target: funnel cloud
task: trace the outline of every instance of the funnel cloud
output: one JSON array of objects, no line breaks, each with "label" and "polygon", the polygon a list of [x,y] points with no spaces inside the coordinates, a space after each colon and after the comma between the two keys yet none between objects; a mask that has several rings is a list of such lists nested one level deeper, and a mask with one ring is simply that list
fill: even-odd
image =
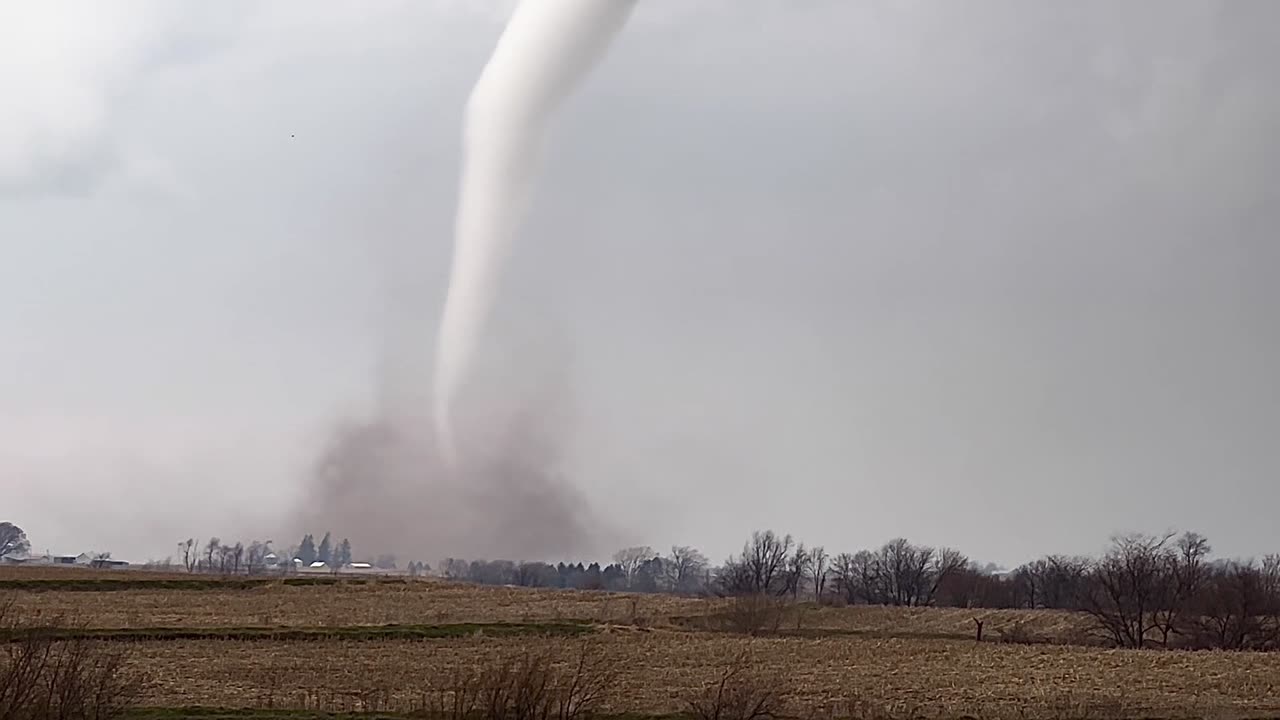
[{"label": "funnel cloud", "polygon": [[540,142],[553,109],[598,62],[635,7],[635,0],[524,0],[517,7],[469,99],[466,109],[464,163],[456,222],[456,235],[451,277],[438,337],[435,371],[435,419],[438,442],[447,463],[455,462],[457,451],[452,411],[478,344],[497,291],[500,270],[521,219],[529,203]]}]

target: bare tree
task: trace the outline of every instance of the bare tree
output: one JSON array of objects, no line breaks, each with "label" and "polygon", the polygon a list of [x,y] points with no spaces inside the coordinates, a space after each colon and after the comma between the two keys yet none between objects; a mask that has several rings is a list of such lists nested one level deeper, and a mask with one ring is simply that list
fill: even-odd
[{"label": "bare tree", "polygon": [[666,585],[669,590],[678,593],[694,592],[707,567],[707,558],[694,548],[686,546],[672,546],[670,554],[663,564]]},{"label": "bare tree", "polygon": [[194,573],[199,561],[199,552],[197,544],[193,538],[190,538],[185,541],[178,544],[179,549],[183,560],[183,567],[189,573]]},{"label": "bare tree", "polygon": [[994,574],[995,570],[990,565],[982,566],[971,562],[961,568],[946,574],[938,580],[938,590],[933,600],[934,605],[961,608],[994,608],[1007,609],[1020,607],[1015,591],[1018,585],[1015,579],[1007,581]]},{"label": "bare tree", "polygon": [[1038,608],[1042,592],[1041,585],[1047,560],[1041,559],[1020,566],[1010,576],[1011,589],[1017,607],[1032,609]]},{"label": "bare tree", "polygon": [[[936,550],[930,547],[913,545],[905,539],[899,538],[886,543],[876,552],[862,551],[853,554],[843,553],[831,560],[830,571],[836,590],[846,602],[903,606],[917,606],[933,604],[938,594],[939,588],[954,575],[966,572],[970,564],[964,555],[952,549]],[[815,586],[826,584],[823,580],[815,580]]]},{"label": "bare tree", "polygon": [[213,537],[208,542],[205,548],[205,564],[207,572],[215,572],[215,557],[220,556],[221,548],[221,540],[217,537]]},{"label": "bare tree", "polygon": [[787,591],[792,597],[793,601],[798,600],[801,589],[806,588],[812,568],[812,556],[803,543],[799,543],[787,560],[785,582]]},{"label": "bare tree", "polygon": [[1094,618],[1097,629],[1118,647],[1140,648],[1145,646],[1150,632],[1156,627],[1154,617],[1164,599],[1164,582],[1168,564],[1169,542],[1174,535],[1153,536],[1133,534],[1114,538],[1111,550],[1091,569],[1082,608]]},{"label": "bare tree", "polygon": [[719,574],[719,583],[723,592],[730,595],[751,594],[785,595],[789,590],[788,579],[788,563],[794,543],[790,535],[780,537],[770,530],[753,533],[751,540],[745,545],[740,558],[729,557]]},{"label": "bare tree", "polygon": [[836,591],[847,604],[856,604],[861,597],[861,586],[859,580],[857,568],[857,562],[854,555],[849,553],[841,553],[832,559],[831,572],[833,584]]},{"label": "bare tree", "polygon": [[946,550],[941,553],[930,547],[914,545],[902,538],[897,538],[885,544],[870,560],[870,567],[863,570],[868,582],[874,581],[877,586],[870,595],[879,597],[879,602],[899,606],[917,606],[931,603],[939,581],[946,574],[964,566],[968,562],[958,552]]},{"label": "bare tree", "polygon": [[1280,600],[1268,576],[1267,562],[1260,568],[1255,562],[1229,562],[1206,572],[1193,611],[1188,613],[1184,622],[1189,626],[1193,647],[1227,650],[1274,650],[1280,648]]},{"label": "bare tree", "polygon": [[1175,546],[1160,555],[1164,565],[1160,581],[1160,595],[1157,606],[1152,612],[1152,624],[1160,634],[1162,646],[1169,647],[1171,636],[1179,632],[1182,617],[1199,593],[1208,573],[1207,558],[1211,551],[1210,545],[1205,537],[1193,532],[1187,532],[1177,539]]},{"label": "bare tree", "polygon": [[234,574],[239,574],[241,569],[245,553],[245,547],[242,542],[237,542],[235,546],[232,549],[232,555],[233,565],[232,570]]},{"label": "bare tree", "polygon": [[263,542],[254,539],[245,551],[245,565],[246,573],[250,575],[255,575],[265,570],[267,557],[271,552],[271,541]]},{"label": "bare tree", "polygon": [[1263,559],[1261,570],[1266,588],[1268,593],[1274,596],[1280,597],[1280,554],[1270,554]]},{"label": "bare tree", "polygon": [[825,593],[829,568],[829,557],[823,546],[817,546],[810,552],[811,562],[811,575],[813,583],[814,598],[815,602],[821,602]]},{"label": "bare tree", "polygon": [[226,544],[222,544],[217,547],[218,559],[218,571],[225,575],[232,574],[235,563],[236,546]]},{"label": "bare tree", "polygon": [[623,549],[616,552],[613,557],[614,563],[622,570],[627,588],[631,588],[637,572],[641,565],[657,556],[653,549],[647,546],[638,546]]},{"label": "bare tree", "polygon": [[1079,607],[1085,577],[1091,566],[1091,561],[1086,558],[1051,555],[1021,566],[1013,574],[1012,579],[1016,605],[1029,608],[1074,609]]},{"label": "bare tree", "polygon": [[931,563],[926,578],[927,592],[916,597],[915,605],[930,605],[934,603],[940,586],[953,576],[963,572],[970,564],[969,559],[959,551],[949,548],[945,548],[933,554]]},{"label": "bare tree", "polygon": [[882,595],[886,597],[889,604],[897,606],[910,606],[916,604],[916,599],[922,595],[927,571],[933,559],[933,548],[914,546],[904,538],[896,538],[882,546],[876,558],[878,569],[877,576],[882,582]]},{"label": "bare tree", "polygon": [[471,564],[464,560],[453,558],[448,558],[441,563],[441,576],[448,580],[463,581],[471,579],[470,572]]}]

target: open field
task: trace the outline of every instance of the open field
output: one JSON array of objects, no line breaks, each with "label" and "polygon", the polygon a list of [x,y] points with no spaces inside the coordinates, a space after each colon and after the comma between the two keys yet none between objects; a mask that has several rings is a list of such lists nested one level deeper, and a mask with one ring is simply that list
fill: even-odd
[{"label": "open field", "polygon": [[[584,636],[597,631],[592,625],[581,623],[466,623],[439,625],[381,625],[326,627],[144,628],[86,628],[70,626],[42,630],[42,636],[62,642],[79,639],[133,643],[167,641],[200,640],[274,642],[301,642],[327,640],[417,640],[459,638],[471,636],[486,637],[506,637],[521,636],[547,638]],[[30,634],[27,629],[0,628],[0,643],[18,641]]]},{"label": "open field", "polygon": [[[1097,717],[1241,717],[1280,713],[1280,657],[1265,655],[1192,654],[995,645],[933,640],[803,639],[756,639],[708,634],[628,631],[603,634],[591,639],[608,660],[626,668],[605,698],[605,711],[663,713],[683,711],[682,699],[716,678],[738,654],[749,651],[762,681],[776,684],[792,694],[787,707],[800,716],[830,713],[855,717],[894,707],[902,717],[1022,717],[1063,717],[1072,708],[1088,708]],[[419,706],[415,701],[463,668],[487,666],[539,644],[566,642],[561,640],[462,638],[456,640],[416,642],[325,642],[319,643],[169,642],[144,645],[137,666],[149,676],[148,699],[152,704],[254,707],[319,704],[333,710],[354,709],[357,697],[385,693],[387,710],[407,711]]]},{"label": "open field", "polygon": [[14,594],[20,609],[51,614],[72,615],[94,627],[127,627],[325,626],[523,622],[585,620],[602,623],[633,623],[708,612],[706,601],[658,595],[625,596],[613,593],[483,587],[434,581],[393,579],[388,581],[366,578],[322,584],[275,582],[247,587],[221,584],[198,590],[168,588],[139,589],[133,577],[129,589],[92,592],[26,588]]},{"label": "open field", "polygon": [[[419,709],[431,694],[447,691],[462,673],[491,667],[525,653],[556,649],[560,657],[588,648],[593,661],[619,671],[601,698],[600,711],[650,717],[686,711],[687,700],[745,657],[754,682],[783,691],[787,714],[807,720],[839,718],[1023,718],[1280,717],[1280,654],[1114,651],[1068,644],[1012,644],[997,641],[1015,626],[1022,640],[1068,643],[1082,637],[1088,623],[1078,615],[1057,612],[805,607],[788,612],[781,637],[752,638],[723,631],[713,618],[732,611],[728,601],[460,585],[431,580],[377,579],[302,584],[229,582],[181,575],[75,571],[76,589],[57,586],[71,577],[9,570],[0,575],[0,591],[26,615],[75,617],[78,632],[130,650],[129,669],[145,682],[142,699],[148,718],[182,718],[166,708],[218,708],[283,719],[282,711],[378,710],[401,714]],[[984,619],[987,642],[974,642],[974,617]]]},{"label": "open field", "polygon": [[[164,580],[192,579],[191,575],[184,572],[151,570],[140,568],[116,569],[104,571],[81,565],[58,566],[54,565],[28,565],[0,565],[0,585],[9,582],[88,580],[127,580],[131,579],[144,582],[152,582]],[[214,575],[202,575],[197,577],[211,581],[233,581],[235,580]]]},{"label": "open field", "polygon": [[[99,628],[338,626],[356,625],[587,621],[596,623],[673,627],[694,630],[716,626],[709,620],[729,610],[729,602],[658,595],[622,595],[616,593],[477,586],[432,580],[307,577],[270,580],[226,580],[191,575],[98,573],[60,579],[55,576],[32,580],[0,576],[0,592],[12,589],[21,609],[72,616]],[[828,608],[809,604],[789,612],[781,630],[802,635],[839,634],[896,637],[969,639],[975,636],[975,617],[984,621],[984,637],[995,641],[1017,624],[1032,640],[1078,644],[1088,625],[1080,615],[1065,612],[862,607]]]},{"label": "open field", "polygon": [[[1088,618],[1078,613],[1043,610],[1008,610],[941,608],[899,608],[875,606],[821,607],[813,603],[803,603],[786,608],[777,634],[805,637],[819,637],[839,635],[879,638],[951,639],[968,640],[976,638],[977,621],[983,622],[983,640],[1000,641],[1017,637],[1019,642],[1055,644],[1094,645],[1097,639],[1090,636]],[[727,602],[701,601],[700,613],[690,616],[673,616],[669,621],[676,627],[684,629],[722,629],[724,624],[716,619],[733,612]]]}]

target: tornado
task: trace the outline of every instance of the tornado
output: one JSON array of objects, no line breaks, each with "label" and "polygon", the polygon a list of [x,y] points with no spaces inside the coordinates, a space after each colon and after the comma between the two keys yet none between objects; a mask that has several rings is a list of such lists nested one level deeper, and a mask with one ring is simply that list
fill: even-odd
[{"label": "tornado", "polygon": [[633,11],[637,0],[520,0],[466,104],[463,137],[463,159],[450,280],[437,337],[433,387],[435,432],[442,456],[453,465],[458,453],[454,429],[454,406],[465,381],[499,287],[501,270],[531,200],[538,158],[548,124],[556,108],[596,66]]}]

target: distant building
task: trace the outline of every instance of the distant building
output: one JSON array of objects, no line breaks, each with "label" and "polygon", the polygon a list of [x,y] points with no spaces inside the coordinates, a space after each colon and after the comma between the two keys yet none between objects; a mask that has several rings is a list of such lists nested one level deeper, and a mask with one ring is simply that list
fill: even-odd
[{"label": "distant building", "polygon": [[296,570],[305,573],[367,573],[371,574],[379,572],[372,563],[365,562],[352,562],[337,568],[323,561],[315,561],[307,565],[299,558],[294,558],[293,563]]},{"label": "distant building", "polygon": [[130,563],[122,560],[104,559],[94,559],[98,557],[85,552],[78,555],[63,555],[47,554],[36,556],[27,555],[21,556],[7,556],[0,559],[0,563],[7,565],[57,566],[69,566],[92,567],[114,569],[129,567]]}]

